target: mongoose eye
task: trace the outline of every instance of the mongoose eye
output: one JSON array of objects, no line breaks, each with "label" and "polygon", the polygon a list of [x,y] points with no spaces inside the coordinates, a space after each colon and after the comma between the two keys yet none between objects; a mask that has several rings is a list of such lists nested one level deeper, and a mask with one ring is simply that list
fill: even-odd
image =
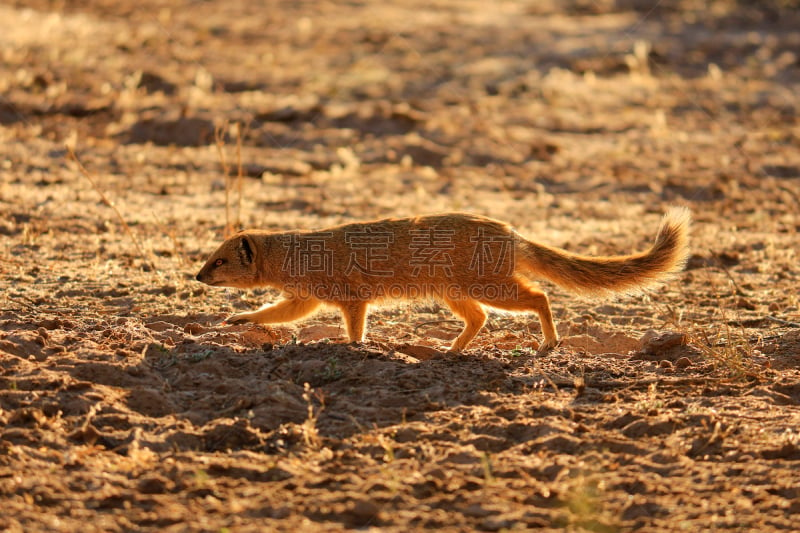
[{"label": "mongoose eye", "polygon": [[217,268],[218,267],[224,264],[224,259],[220,258],[216,260],[214,264]]}]

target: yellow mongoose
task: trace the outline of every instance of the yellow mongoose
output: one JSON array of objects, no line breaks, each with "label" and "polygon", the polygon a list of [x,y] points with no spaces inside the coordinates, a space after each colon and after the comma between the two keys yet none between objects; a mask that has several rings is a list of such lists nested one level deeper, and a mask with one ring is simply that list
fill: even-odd
[{"label": "yellow mongoose", "polygon": [[346,224],[318,231],[275,232],[255,230],[242,231],[225,241],[210,257],[195,278],[208,285],[247,288],[266,286],[281,289],[284,299],[255,311],[231,316],[226,322],[276,323],[294,321],[311,313],[325,302],[341,308],[350,342],[360,342],[364,338],[367,310],[370,303],[388,299],[432,298],[446,303],[466,324],[449,349],[462,351],[486,322],[485,306],[514,311],[535,311],[540,319],[544,337],[539,351],[549,350],[559,343],[546,294],[536,288],[529,278],[543,277],[573,292],[595,295],[637,292],[682,269],[687,258],[690,214],[686,208],[673,208],[665,215],[654,244],[648,251],[620,256],[588,257],[529,241],[505,223],[485,217],[457,213]]}]

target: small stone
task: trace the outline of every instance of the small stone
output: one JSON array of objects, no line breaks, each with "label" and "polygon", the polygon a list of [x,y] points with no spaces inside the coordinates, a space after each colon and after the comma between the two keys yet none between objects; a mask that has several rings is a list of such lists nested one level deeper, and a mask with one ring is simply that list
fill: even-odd
[{"label": "small stone", "polygon": [[366,500],[361,500],[355,502],[349,512],[351,516],[353,524],[359,527],[363,527],[371,524],[380,519],[377,517],[381,509],[374,502]]},{"label": "small stone", "polygon": [[640,340],[640,351],[645,354],[657,354],[674,347],[686,344],[688,340],[686,334],[677,332],[667,331],[661,332],[650,330],[644,334]]},{"label": "small stone", "polygon": [[395,434],[395,441],[400,443],[413,442],[418,440],[418,431],[409,427],[405,427],[398,430]]},{"label": "small stone", "polygon": [[138,484],[138,490],[144,494],[161,494],[166,492],[168,482],[164,479],[160,477],[148,477],[140,480]]}]

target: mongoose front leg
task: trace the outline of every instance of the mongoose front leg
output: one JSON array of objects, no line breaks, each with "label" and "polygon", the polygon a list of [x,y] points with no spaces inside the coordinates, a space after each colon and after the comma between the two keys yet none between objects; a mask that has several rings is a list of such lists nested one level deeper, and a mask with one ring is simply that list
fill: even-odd
[{"label": "mongoose front leg", "polygon": [[477,334],[485,323],[487,316],[485,311],[481,305],[475,300],[446,300],[447,304],[455,314],[464,320],[465,326],[461,333],[453,342],[449,350],[453,352],[461,352]]},{"label": "mongoose front leg", "polygon": [[350,342],[363,342],[365,333],[366,320],[368,303],[360,301],[340,302],[339,304],[342,313]]},{"label": "mongoose front leg", "polygon": [[273,304],[269,304],[253,312],[241,313],[232,316],[225,320],[225,322],[231,324],[247,322],[260,323],[271,323],[290,322],[301,318],[308,315],[316,309],[320,304],[319,300],[300,298],[288,298]]}]

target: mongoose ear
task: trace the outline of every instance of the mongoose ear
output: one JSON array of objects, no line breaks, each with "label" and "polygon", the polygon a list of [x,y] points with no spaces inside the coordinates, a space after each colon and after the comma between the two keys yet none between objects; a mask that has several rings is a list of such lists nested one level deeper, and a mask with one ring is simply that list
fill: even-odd
[{"label": "mongoose ear", "polygon": [[240,258],[243,264],[248,265],[252,263],[254,258],[254,254],[252,246],[247,236],[242,236],[240,240],[239,252]]}]

